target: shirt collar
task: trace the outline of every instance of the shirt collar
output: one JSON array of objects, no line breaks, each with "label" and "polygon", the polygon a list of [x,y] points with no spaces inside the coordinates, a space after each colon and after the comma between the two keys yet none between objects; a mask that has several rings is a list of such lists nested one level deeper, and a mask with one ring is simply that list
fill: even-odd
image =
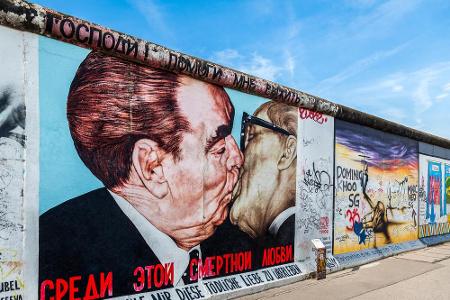
[{"label": "shirt collar", "polygon": [[280,213],[273,221],[268,230],[270,234],[274,235],[275,236],[278,232],[279,229],[282,225],[291,215],[295,214],[295,207],[289,207],[289,208]]},{"label": "shirt collar", "polygon": [[199,251],[201,260],[201,250],[199,245],[193,248],[189,251],[184,250],[178,247],[174,241],[167,235],[159,230],[148,220],[141,214],[126,200],[122,197],[108,190],[117,204],[123,212],[131,221],[162,264],[173,262],[174,264],[174,285],[182,285],[184,284],[181,278],[189,263],[189,252],[193,250],[195,249]]}]

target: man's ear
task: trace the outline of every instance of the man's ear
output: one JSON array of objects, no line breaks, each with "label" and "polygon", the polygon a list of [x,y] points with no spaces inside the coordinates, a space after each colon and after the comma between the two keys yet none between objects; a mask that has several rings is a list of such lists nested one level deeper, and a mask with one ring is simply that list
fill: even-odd
[{"label": "man's ear", "polygon": [[149,192],[154,196],[160,199],[166,196],[168,192],[168,184],[164,174],[163,168],[160,162],[160,158],[158,152],[159,148],[155,142],[149,139],[141,139],[135,143],[132,156],[132,163],[140,179]]},{"label": "man's ear", "polygon": [[289,168],[295,160],[297,156],[297,140],[295,136],[291,135],[289,135],[286,140],[283,146],[285,147],[282,150],[281,156],[278,162],[278,169],[280,170],[284,170]]}]

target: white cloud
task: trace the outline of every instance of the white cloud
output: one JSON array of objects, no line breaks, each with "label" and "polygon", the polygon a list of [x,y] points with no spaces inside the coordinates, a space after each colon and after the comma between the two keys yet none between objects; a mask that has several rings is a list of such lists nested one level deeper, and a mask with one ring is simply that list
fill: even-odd
[{"label": "white cloud", "polygon": [[437,97],[436,95],[436,101],[438,101],[438,102],[443,100],[449,96],[449,94],[445,93],[441,94],[440,93]]},{"label": "white cloud", "polygon": [[224,50],[218,51],[214,53],[212,58],[211,60],[215,62],[223,65],[227,65],[232,66],[235,62],[237,59],[241,59],[242,57],[237,50],[233,49],[226,49]]},{"label": "white cloud", "polygon": [[157,4],[154,0],[128,0],[128,2],[138,10],[143,16],[150,27],[155,29],[159,31],[165,35],[174,36],[168,25],[165,19],[163,11]]},{"label": "white cloud", "polygon": [[244,55],[234,49],[226,49],[215,52],[210,58],[210,60],[225,66],[233,68],[243,72],[269,80],[274,81],[282,75],[282,73],[294,74],[295,62],[289,51],[286,51],[282,62],[279,63],[262,55],[257,52],[254,52],[248,55]]},{"label": "white cloud", "polygon": [[392,91],[395,92],[400,92],[404,90],[404,87],[402,85],[398,84],[392,86]]},{"label": "white cloud", "polygon": [[347,0],[345,1],[347,5],[358,8],[367,8],[373,6],[376,2],[376,0]]},{"label": "white cloud", "polygon": [[320,94],[332,89],[336,86],[366,70],[373,65],[379,62],[400,52],[407,44],[406,43],[391,49],[383,51],[379,51],[365,58],[358,60],[342,71],[334,75],[323,80],[316,86],[315,90]]},{"label": "white cloud", "polygon": [[260,77],[270,80],[275,80],[278,74],[281,70],[281,68],[277,66],[269,59],[255,53],[253,53],[249,64],[242,66],[241,70],[247,73]]},{"label": "white cloud", "polygon": [[347,28],[349,30],[345,34],[351,34],[352,38],[359,37],[365,37],[363,38],[372,37],[378,34],[386,34],[395,29],[395,24],[410,12],[414,11],[421,2],[420,0],[410,0],[406,1],[400,0],[390,0],[381,4],[366,14],[362,15],[349,24]]},{"label": "white cloud", "polygon": [[[365,86],[361,86],[357,88],[349,88],[345,94],[340,95],[340,97],[348,100],[346,104],[354,107],[358,103],[364,99],[364,106],[360,106],[360,110],[364,108],[373,114],[423,130],[438,132],[442,135],[442,125],[448,117],[449,112],[448,105],[444,101],[450,98],[450,83],[447,81],[450,76],[450,61],[444,61],[430,66],[407,72],[398,72],[387,75],[382,80],[367,82]],[[444,134],[448,136],[448,131]]]},{"label": "white cloud", "polygon": [[291,51],[290,52],[287,48],[285,51],[285,68],[291,77],[293,77],[295,73],[295,69],[296,63],[295,58],[292,56]]},{"label": "white cloud", "polygon": [[407,117],[408,116],[405,110],[399,107],[388,107],[384,109],[381,112],[382,115],[389,120],[401,123],[404,122],[404,121]]},{"label": "white cloud", "polygon": [[446,84],[445,84],[442,89],[444,90],[442,91],[449,92],[450,90],[450,82]]},{"label": "white cloud", "polygon": [[450,94],[450,83],[447,83],[442,86],[442,93],[436,96],[436,98],[435,98],[437,102],[442,102],[444,99],[449,98]]}]

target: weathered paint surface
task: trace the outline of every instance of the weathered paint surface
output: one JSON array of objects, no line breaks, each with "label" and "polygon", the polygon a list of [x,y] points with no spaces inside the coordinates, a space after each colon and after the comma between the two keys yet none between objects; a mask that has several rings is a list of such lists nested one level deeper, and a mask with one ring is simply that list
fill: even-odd
[{"label": "weathered paint surface", "polygon": [[418,248],[447,238],[450,190],[450,161],[420,153],[419,142],[430,143],[430,147],[441,146],[439,153],[450,152],[450,141],[410,129],[247,74],[187,55],[69,16],[22,1],[0,0],[0,23],[20,30],[0,27],[0,100],[0,266],[0,297],[40,299],[81,298],[90,299],[143,297],[181,299],[226,298],[306,278],[317,266],[311,240],[318,239],[326,246],[326,270],[332,271]]},{"label": "weathered paint surface", "polygon": [[319,114],[313,111],[300,108],[298,129],[299,133],[298,141],[298,152],[301,154],[297,162],[297,184],[296,243],[296,259],[302,262],[307,271],[312,272],[316,269],[315,255],[312,249],[311,240],[319,238],[324,243],[327,253],[328,269],[338,268],[334,262],[332,254],[333,210],[334,178],[333,179],[334,167],[334,118],[330,116]]},{"label": "weathered paint surface", "polygon": [[420,171],[419,176],[418,196],[419,202],[419,237],[425,237],[446,234],[450,232],[450,161],[426,155],[421,154],[419,158],[419,167]]},{"label": "weathered paint surface", "polygon": [[[25,119],[27,98],[34,99],[32,95],[37,93],[31,84],[37,79],[36,56],[37,51],[36,46],[37,37],[31,34],[14,30],[4,27],[0,27],[0,35],[7,43],[0,43],[0,65],[2,66],[0,74],[0,100],[1,104],[0,125],[0,296],[12,295],[16,297],[23,297],[25,286],[25,262],[26,264],[24,241],[29,225],[26,221],[28,202],[25,191],[25,169],[27,141],[27,131]],[[31,228],[36,227],[36,224],[31,224]]]}]

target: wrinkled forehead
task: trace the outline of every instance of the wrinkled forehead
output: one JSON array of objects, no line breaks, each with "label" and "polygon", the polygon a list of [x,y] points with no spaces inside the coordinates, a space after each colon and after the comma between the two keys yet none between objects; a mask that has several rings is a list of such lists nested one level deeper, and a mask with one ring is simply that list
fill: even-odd
[{"label": "wrinkled forehead", "polygon": [[271,123],[273,122],[269,119],[267,112],[268,112],[267,106],[263,106],[265,107],[259,108],[255,111],[254,116],[264,120]]},{"label": "wrinkled forehead", "polygon": [[205,126],[206,131],[215,130],[218,126],[231,124],[234,111],[233,107],[226,93],[219,90],[213,85],[185,76],[181,76],[181,85],[178,90],[177,97],[178,103],[182,113],[189,119],[192,128],[199,128]]}]

